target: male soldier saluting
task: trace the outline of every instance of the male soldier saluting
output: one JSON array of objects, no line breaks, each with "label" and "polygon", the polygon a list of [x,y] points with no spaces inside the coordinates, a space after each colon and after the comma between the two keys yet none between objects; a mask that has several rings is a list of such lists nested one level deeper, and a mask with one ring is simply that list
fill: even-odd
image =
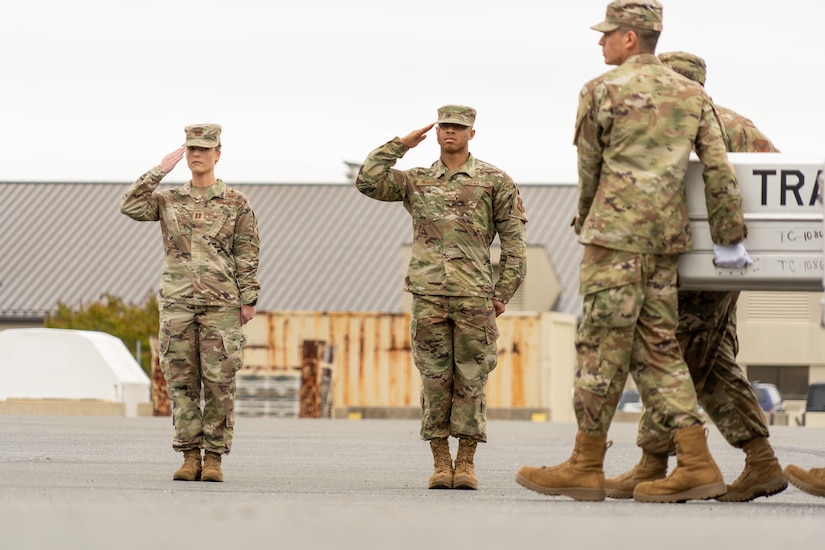
[{"label": "male soldier saluting", "polygon": [[[525,214],[516,184],[505,172],[470,155],[468,144],[474,136],[475,108],[451,104],[438,109],[436,136],[441,149],[440,158],[429,167],[401,171],[392,168],[398,159],[424,139],[434,123],[395,139],[369,153],[355,183],[360,192],[371,198],[384,201],[402,201],[413,220],[413,247],[404,289],[412,293],[411,338],[414,361],[422,377],[422,439],[429,440],[434,459],[434,472],[429,481],[429,488],[477,489],[478,481],[474,472],[474,455],[478,442],[486,442],[486,382],[497,361],[496,340],[498,336],[496,320],[523,280],[526,271]],[[501,243],[500,277],[494,282],[489,249],[497,233]],[[454,467],[447,438],[452,435],[460,440]]]},{"label": "male soldier saluting", "polygon": [[[742,502],[779,493],[787,487],[787,482],[769,441],[768,425],[753,388],[736,360],[738,345],[736,325],[736,306],[740,291],[694,291],[680,290],[678,295],[679,313],[677,336],[700,402],[728,443],[746,452],[746,468],[717,500]],[[617,477],[605,479],[607,496],[614,498],[631,498],[635,487],[639,482],[665,478],[669,454],[674,453],[668,432],[658,432],[659,425],[651,421],[649,411],[645,410],[640,421],[638,443],[644,452],[640,462],[631,470]],[[728,152],[779,152],[772,143],[750,120],[731,110],[715,105],[720,116]],[[671,52],[658,55],[661,61],[676,72],[704,86],[706,75],[705,60],[685,52]]]},{"label": "male soldier saluting", "polygon": [[664,67],[654,53],[662,26],[662,6],[654,0],[617,0],[608,5],[605,20],[592,28],[603,33],[600,43],[606,64],[619,66],[586,84],[580,94],[575,136],[579,165],[579,203],[574,228],[585,247],[580,272],[580,292],[584,295],[582,321],[576,336],[577,366],[573,400],[579,428],[571,459],[553,468],[522,467],[515,480],[529,489],[551,495],[566,495],[579,500],[603,500],[606,494],[603,466],[609,428],[629,372],[633,376],[650,418],[675,440],[678,465],[667,479],[636,484],[633,497],[643,502],[673,502],[717,497],[726,491],[723,476],[709,452],[694,389],[675,334],[677,318],[677,264],[679,255],[690,249],[691,239],[687,208],[684,199],[684,179],[692,149],[703,163],[710,228],[718,265],[743,268],[750,261],[741,242],[746,235],[739,191],[712,103],[702,87]]}]

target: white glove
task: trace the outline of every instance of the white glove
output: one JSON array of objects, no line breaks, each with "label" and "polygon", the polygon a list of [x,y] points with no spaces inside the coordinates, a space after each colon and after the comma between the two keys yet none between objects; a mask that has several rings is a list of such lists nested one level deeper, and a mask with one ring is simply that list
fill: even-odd
[{"label": "white glove", "polygon": [[742,269],[753,264],[753,261],[742,243],[732,245],[723,245],[713,244],[714,258],[713,262],[715,266],[724,268],[737,269]]}]

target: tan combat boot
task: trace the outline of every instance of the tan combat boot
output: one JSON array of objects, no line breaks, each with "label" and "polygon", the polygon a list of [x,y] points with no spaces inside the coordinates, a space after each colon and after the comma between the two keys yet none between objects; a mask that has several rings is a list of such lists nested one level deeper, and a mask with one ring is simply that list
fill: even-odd
[{"label": "tan combat boot", "polygon": [[432,451],[434,462],[434,472],[429,479],[428,486],[429,489],[451,489],[453,485],[453,462],[451,457],[447,438],[437,438],[430,441],[430,446]]},{"label": "tan combat boot", "polygon": [[223,482],[223,477],[221,469],[221,462],[222,454],[210,451],[206,451],[204,455],[204,462],[201,477],[201,481],[214,482]]},{"label": "tan combat boot", "polygon": [[634,490],[634,499],[641,502],[671,503],[692,500],[705,500],[725,494],[726,488],[723,476],[708,449],[704,427],[699,424],[676,431],[673,437],[676,445],[677,465],[670,475],[662,480],[639,483]]},{"label": "tan combat boot", "polygon": [[174,472],[173,480],[194,481],[199,480],[202,472],[201,457],[201,453],[200,449],[189,449],[183,451],[184,457],[184,462],[182,466]]},{"label": "tan combat boot", "polygon": [[795,465],[789,465],[784,469],[784,474],[793,485],[805,492],[815,496],[825,497],[825,468],[813,468],[807,471]]},{"label": "tan combat boot", "polygon": [[744,470],[732,484],[728,485],[726,494],[715,498],[718,500],[726,502],[747,502],[763,496],[770,496],[784,491],[788,484],[780,465],[767,438],[759,437],[746,441],[742,448],[746,454],[746,461]]},{"label": "tan combat boot", "polygon": [[630,470],[614,478],[605,478],[605,484],[606,496],[611,498],[620,499],[631,499],[636,485],[642,482],[664,479],[667,473],[668,459],[667,455],[654,454],[643,450],[643,454],[641,460]]},{"label": "tan combat boot", "polygon": [[476,490],[478,487],[478,480],[474,472],[474,456],[477,446],[477,441],[468,439],[459,439],[459,445],[455,462],[455,466],[453,482],[453,488],[458,489],[465,489]]},{"label": "tan combat boot", "polygon": [[592,436],[579,430],[571,457],[565,463],[552,467],[522,467],[516,477],[517,483],[531,490],[544,494],[556,496],[561,495],[584,501],[603,501],[605,497],[605,482],[603,468],[604,457],[608,446],[606,435]]}]

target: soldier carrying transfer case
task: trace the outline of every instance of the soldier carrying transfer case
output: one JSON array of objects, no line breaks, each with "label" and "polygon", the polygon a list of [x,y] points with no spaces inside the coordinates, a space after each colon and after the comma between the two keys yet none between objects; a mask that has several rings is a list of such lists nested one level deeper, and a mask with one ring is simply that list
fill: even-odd
[{"label": "soldier carrying transfer case", "polygon": [[[743,449],[746,454],[745,469],[718,500],[742,502],[779,493],[788,486],[770,442],[768,425],[753,388],[736,360],[738,349],[736,322],[736,306],[740,291],[706,291],[680,290],[678,294],[679,310],[677,337],[692,378],[699,402],[725,438],[732,446]],[[640,421],[638,443],[644,452],[640,462],[631,470],[617,477],[605,479],[607,496],[614,498],[632,498],[635,486],[640,482],[665,478],[668,458],[674,451],[668,432],[658,432],[656,423],[651,422],[649,411],[645,410]],[[729,109],[714,105],[720,117],[728,152],[778,152],[770,140],[748,119]],[[661,61],[676,72],[704,86],[706,75],[705,60],[685,52],[670,52],[658,55]]]},{"label": "soldier carrying transfer case", "polygon": [[[784,470],[785,475],[792,484],[801,490],[814,496],[825,497],[825,467],[814,467],[808,470],[796,465],[790,464]],[[819,171],[817,182],[817,186],[821,194],[825,188],[825,164]],[[822,195],[819,196],[821,201]]]},{"label": "soldier carrying transfer case", "polygon": [[629,373],[633,376],[651,419],[675,440],[678,465],[667,478],[637,484],[632,496],[642,502],[674,502],[717,497],[726,491],[724,479],[709,451],[693,385],[676,337],[677,311],[677,266],[679,255],[691,249],[691,239],[684,185],[691,150],[695,150],[705,167],[703,174],[711,234],[717,266],[743,268],[751,262],[742,243],[746,235],[741,196],[732,166],[728,163],[722,131],[709,98],[702,87],[665,67],[654,53],[662,27],[662,5],[654,0],[616,0],[607,6],[605,20],[591,28],[602,33],[600,42],[606,64],[619,66],[586,84],[580,94],[574,142],[578,150],[579,198],[574,228],[584,249],[580,270],[580,292],[583,296],[582,320],[576,336],[577,364],[573,402],[579,427],[571,459],[555,467],[522,467],[515,480],[529,489],[548,495],[564,495],[581,500],[604,500],[606,495],[603,463],[607,445],[607,433]]},{"label": "soldier carrying transfer case", "polygon": [[[245,341],[243,326],[254,317],[260,288],[257,276],[260,246],[256,217],[246,196],[217,179],[214,172],[221,153],[221,127],[215,123],[186,126],[184,145],[170,154],[133,184],[121,201],[121,212],[138,221],[160,221],[165,253],[159,296],[160,318],[159,343],[161,368],[165,378],[171,402],[174,428],[173,448],[184,453],[184,464],[173,474],[173,480],[222,482],[221,456],[230,452],[234,426],[235,374],[242,367]],[[171,171],[185,155],[192,179],[182,186],[158,190],[161,179]],[[200,410],[201,388],[205,402]]]},{"label": "soldier carrying transfer case", "polygon": [[[411,338],[414,361],[421,375],[422,439],[429,440],[434,459],[434,472],[429,481],[429,488],[477,489],[473,459],[478,441],[486,442],[486,384],[489,373],[497,366],[497,319],[523,280],[526,271],[525,214],[517,186],[505,172],[470,155],[469,142],[474,136],[475,109],[451,104],[438,109],[437,122],[393,140],[369,153],[355,183],[359,191],[372,199],[403,202],[413,221],[413,247],[404,289],[412,293]],[[441,157],[429,167],[400,171],[392,168],[398,159],[422,141],[435,124]],[[489,249],[497,233],[501,243],[500,277],[494,281]],[[454,466],[448,440],[449,435],[460,439]]]}]

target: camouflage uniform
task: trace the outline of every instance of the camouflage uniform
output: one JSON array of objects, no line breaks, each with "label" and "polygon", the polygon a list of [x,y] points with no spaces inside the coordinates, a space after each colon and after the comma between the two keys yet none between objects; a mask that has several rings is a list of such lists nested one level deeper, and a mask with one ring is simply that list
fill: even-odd
[{"label": "camouflage uniform", "polygon": [[722,131],[711,101],[701,86],[665,68],[654,54],[635,54],[613,70],[586,84],[581,92],[574,140],[579,158],[579,204],[574,226],[585,249],[580,271],[580,292],[584,295],[583,317],[576,339],[578,368],[573,399],[580,431],[595,436],[606,434],[629,373],[633,376],[656,430],[666,433],[700,424],[696,395],[675,334],[677,318],[677,258],[692,245],[684,191],[684,179],[690,153],[695,149],[703,165],[712,242],[725,245],[739,243],[746,235],[738,185],[726,155]]},{"label": "camouflage uniform", "polygon": [[[664,67],[652,53],[662,29],[662,6],[655,0],[615,0],[607,6],[605,20],[590,28],[604,34],[599,42],[606,62],[619,67],[585,84],[580,96],[575,138],[579,164],[579,204],[573,226],[585,248],[580,268],[580,292],[584,295],[582,320],[576,335],[577,366],[573,402],[578,424],[574,450],[567,461],[552,467],[522,466],[515,481],[528,489],[551,496],[564,495],[579,500],[600,501],[609,496],[662,503],[713,498],[726,493],[725,481],[708,448],[693,386],[675,335],[677,319],[677,259],[692,246],[685,194],[684,179],[691,150],[695,149],[705,168],[703,175],[711,236],[715,244],[738,244],[746,235],[739,190],[732,167],[727,161],[722,132],[710,101],[701,86]],[[602,469],[608,444],[607,433],[629,373],[633,376],[653,424],[673,436],[678,454],[678,465],[671,473],[636,479],[636,469],[609,484]],[[614,496],[616,482],[629,478],[631,487]]]},{"label": "camouflage uniform", "polygon": [[[460,168],[451,173],[440,159],[429,167],[400,171],[392,167],[409,149],[396,138],[369,153],[355,183],[359,191],[370,198],[385,201],[401,201],[413,219],[413,248],[404,288],[413,295],[411,318],[411,338],[414,361],[422,376],[422,414],[421,437],[426,440],[452,436],[486,442],[486,383],[488,375],[496,366],[496,341],[498,335],[492,299],[508,303],[525,277],[526,263],[525,225],[527,220],[516,185],[506,173],[471,156]],[[497,233],[501,244],[500,277],[494,282],[490,248]]]},{"label": "camouflage uniform", "polygon": [[[157,189],[165,173],[157,166],[144,174],[129,189],[120,204],[121,212],[138,221],[160,221],[165,253],[159,296],[160,312],[159,344],[161,363],[172,405],[175,430],[173,449],[180,451],[200,448],[220,454],[230,453],[234,423],[235,373],[242,367],[245,338],[240,317],[241,305],[256,305],[260,288],[257,273],[260,244],[255,215],[246,196],[228,186],[220,179],[206,189],[192,187],[191,182],[175,188]],[[191,145],[191,129],[187,126],[187,144]],[[203,411],[200,407],[202,389],[204,398]]]},{"label": "camouflage uniform", "polygon": [[[825,467],[814,467],[807,470],[800,466],[790,464],[784,469],[784,474],[789,481],[795,486],[801,490],[814,496],[825,497]],[[817,178],[817,184],[820,191],[820,201],[822,198],[822,191],[825,186],[825,164],[820,169]]]},{"label": "camouflage uniform", "polygon": [[[769,437],[769,432],[766,419],[750,383],[736,360],[738,345],[736,325],[736,307],[740,291],[678,291],[679,315],[677,338],[696,390],[698,400],[724,437],[734,447],[741,448],[744,443],[756,437]],[[714,105],[722,124],[727,150],[731,152],[778,152],[770,140],[748,119],[729,109]],[[675,71],[703,85],[705,81],[705,67],[702,59],[680,51],[658,55],[660,60]],[[654,454],[674,453],[669,433],[658,432],[645,410],[640,423],[638,442],[641,447]]]}]

